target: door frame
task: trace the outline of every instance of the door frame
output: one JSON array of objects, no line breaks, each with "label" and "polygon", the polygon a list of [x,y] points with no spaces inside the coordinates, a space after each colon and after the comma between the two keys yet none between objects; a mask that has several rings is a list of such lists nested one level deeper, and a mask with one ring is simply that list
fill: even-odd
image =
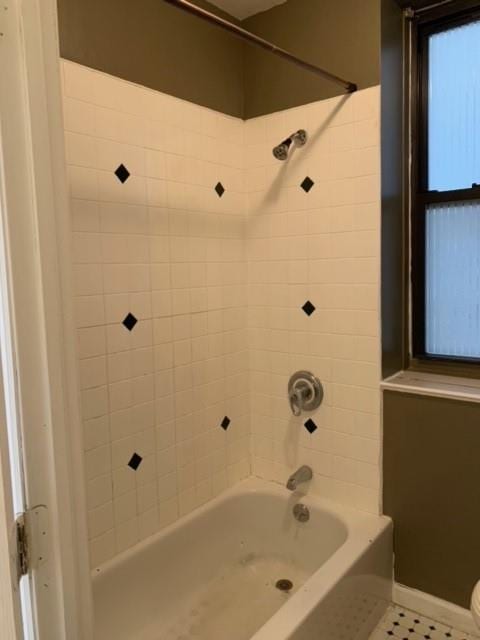
[{"label": "door frame", "polygon": [[23,634],[22,615],[19,592],[16,583],[17,578],[12,558],[14,551],[14,541],[10,534],[14,527],[13,486],[12,488],[9,452],[9,447],[4,396],[3,375],[0,369],[0,618],[2,625],[2,630],[10,640],[22,640]]},{"label": "door frame", "polygon": [[80,410],[71,268],[71,237],[64,143],[56,0],[4,0],[0,9],[0,128],[3,159],[2,176],[5,205],[2,211],[3,247],[10,305],[10,323],[15,370],[13,382],[19,426],[27,508],[41,503],[48,506],[48,531],[45,560],[32,571],[33,596],[38,640],[90,640],[93,636],[93,612],[88,550],[87,517],[83,461],[83,438]]}]

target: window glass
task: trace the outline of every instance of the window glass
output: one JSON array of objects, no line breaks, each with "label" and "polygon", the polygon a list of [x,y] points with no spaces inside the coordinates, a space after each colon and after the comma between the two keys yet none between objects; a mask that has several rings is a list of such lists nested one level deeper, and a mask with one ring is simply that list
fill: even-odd
[{"label": "window glass", "polygon": [[429,80],[428,95],[428,189],[441,191],[468,188],[474,183],[480,183],[480,20],[445,31],[430,36],[428,51]]},{"label": "window glass", "polygon": [[425,306],[426,350],[427,354],[467,357],[480,357],[480,202],[465,201],[427,205],[426,212],[426,295]]}]

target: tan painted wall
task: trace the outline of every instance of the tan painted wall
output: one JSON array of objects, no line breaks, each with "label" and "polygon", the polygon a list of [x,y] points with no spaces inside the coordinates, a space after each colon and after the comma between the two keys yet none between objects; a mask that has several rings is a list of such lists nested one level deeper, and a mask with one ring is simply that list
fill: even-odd
[{"label": "tan painted wall", "polygon": [[395,521],[395,578],[400,583],[426,592],[464,607],[468,607],[472,588],[480,576],[480,547],[478,542],[480,523],[480,466],[478,456],[480,449],[480,404],[417,396],[393,392],[384,392],[384,509]]},{"label": "tan painted wall", "polygon": [[[58,0],[61,56],[65,58],[119,77],[234,116],[241,116],[243,112],[243,44],[232,36],[159,0]],[[199,1],[199,5],[214,10],[207,2]]]},{"label": "tan painted wall", "polygon": [[[379,84],[380,44],[380,0],[289,0],[285,3],[243,21],[246,28],[341,77],[358,84],[360,89]],[[245,117],[248,118],[338,95],[343,92],[341,87],[321,79],[269,53],[247,45],[245,49]]]},{"label": "tan painted wall", "polygon": [[403,368],[404,360],[405,316],[402,311],[405,307],[407,297],[404,261],[404,231],[403,136],[403,15],[395,0],[382,0],[381,81],[381,167],[382,217],[381,231],[382,237],[382,252],[381,256],[382,268],[381,294],[382,316],[382,375],[387,378]]},{"label": "tan painted wall", "polygon": [[[480,577],[480,553],[477,530],[480,523],[480,465],[476,456],[480,446],[480,405],[436,398],[385,392],[383,405],[384,453],[384,511],[394,519],[395,578],[400,583],[431,594],[468,608],[472,587]],[[403,310],[405,306],[404,225],[402,170],[403,116],[402,19],[394,0],[382,0],[382,367],[384,376],[390,375],[402,368],[406,349]]]},{"label": "tan painted wall", "polygon": [[[244,43],[233,36],[180,11],[159,0],[58,0],[61,54],[65,58],[172,95],[245,119],[341,94],[342,89],[268,53]],[[301,56],[357,83],[361,89],[379,84],[380,0],[288,0],[287,3],[243,21],[244,26]],[[198,4],[234,20],[203,0],[196,0]]]}]

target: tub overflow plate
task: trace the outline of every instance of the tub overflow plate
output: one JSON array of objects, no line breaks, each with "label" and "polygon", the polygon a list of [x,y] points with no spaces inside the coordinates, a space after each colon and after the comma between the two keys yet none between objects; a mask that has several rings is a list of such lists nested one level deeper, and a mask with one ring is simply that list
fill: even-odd
[{"label": "tub overflow plate", "polygon": [[293,506],[293,514],[295,519],[301,523],[305,523],[309,521],[310,517],[310,513],[308,507],[301,503],[299,503]]}]

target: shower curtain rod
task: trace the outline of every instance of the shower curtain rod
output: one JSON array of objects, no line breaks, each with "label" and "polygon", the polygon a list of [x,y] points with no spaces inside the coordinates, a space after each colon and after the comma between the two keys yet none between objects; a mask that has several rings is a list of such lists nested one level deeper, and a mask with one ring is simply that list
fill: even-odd
[{"label": "shower curtain rod", "polygon": [[452,3],[455,0],[440,0],[428,5],[416,9],[411,6],[406,7],[404,10],[407,17],[413,17],[420,14],[430,11],[433,9]]},{"label": "shower curtain rod", "polygon": [[260,37],[210,12],[195,5],[187,0],[164,0],[165,2],[194,15],[210,23],[220,27],[240,38],[258,46],[311,72],[323,78],[342,86],[346,93],[350,93],[355,92],[358,88],[356,84],[345,80],[323,69],[301,59],[287,51]]}]

